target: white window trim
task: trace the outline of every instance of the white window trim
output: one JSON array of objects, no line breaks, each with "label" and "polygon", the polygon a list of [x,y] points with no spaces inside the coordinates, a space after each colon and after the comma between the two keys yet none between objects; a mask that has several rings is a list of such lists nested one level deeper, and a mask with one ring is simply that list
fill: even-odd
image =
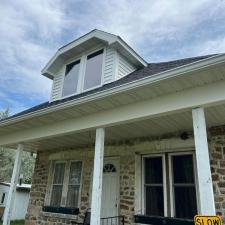
[{"label": "white window trim", "polygon": [[[97,88],[102,86],[103,84],[104,71],[105,65],[105,61],[106,49],[105,47],[101,48],[103,47],[96,49],[87,53],[85,56],[85,58],[83,66],[84,66],[83,69],[82,80],[82,84],[81,88],[82,92],[86,92]],[[98,85],[84,90],[85,72],[86,73],[87,57],[91,54],[96,52],[100,50],[103,50],[102,68],[101,71],[102,71],[101,76],[101,83]]]},{"label": "white window trim", "polygon": [[[73,96],[77,94],[83,93],[97,88],[102,86],[104,81],[104,75],[105,63],[106,51],[106,47],[102,46],[98,46],[98,47],[93,49],[89,51],[87,51],[80,55],[72,59],[68,60],[64,66],[63,73],[62,86],[60,95],[61,97],[61,99],[67,98]],[[88,55],[89,55],[102,49],[103,51],[103,57],[102,68],[101,81],[100,85],[84,90],[84,81],[85,77],[86,65]],[[72,94],[64,96],[63,95],[63,90],[65,77],[66,67],[70,64],[79,60],[80,60],[80,66],[78,76],[77,91]]]},{"label": "white window trim", "polygon": [[142,214],[146,214],[145,209],[145,199],[146,201],[144,184],[145,180],[145,158],[149,158],[162,157],[163,175],[163,184],[164,202],[164,216],[166,216],[168,215],[167,208],[167,189],[166,172],[166,167],[165,154],[151,154],[147,155],[142,155],[142,192],[141,190],[142,194]]},{"label": "white window trim", "polygon": [[169,165],[169,183],[170,205],[170,212],[172,217],[176,216],[175,215],[174,191],[173,184],[173,180],[172,163],[172,156],[187,155],[192,155],[193,160],[193,164],[194,180],[194,184],[196,192],[197,210],[199,213],[199,202],[197,192],[197,179],[196,168],[196,159],[194,151],[190,151],[186,152],[180,152],[168,153]]},{"label": "white window trim", "polygon": [[[82,185],[83,177],[83,161],[81,160],[56,160],[51,162],[48,181],[48,196],[46,196],[45,203],[49,206],[51,202],[52,192],[54,175],[55,171],[55,164],[60,163],[65,163],[65,169],[64,173],[63,186],[61,200],[60,206],[62,207],[66,207],[66,201],[68,189],[68,183],[69,179],[70,167],[72,162],[81,162],[81,174],[79,191],[78,204],[78,206],[76,207],[80,208],[81,202]],[[65,199],[65,202],[62,201]]]},{"label": "white window trim", "polygon": [[[80,77],[83,75],[81,74],[82,70],[81,72],[82,59],[83,58],[79,57],[75,59],[71,62],[67,62],[64,66],[63,71],[63,75],[61,93],[61,98],[64,99],[62,98],[67,98],[71,96],[75,95],[79,93],[79,83]],[[78,61],[79,59],[80,61],[80,66],[78,75],[78,79],[76,92],[75,92],[72,94],[63,96],[63,91],[64,85],[66,74],[66,70],[67,66],[74,62]]]}]

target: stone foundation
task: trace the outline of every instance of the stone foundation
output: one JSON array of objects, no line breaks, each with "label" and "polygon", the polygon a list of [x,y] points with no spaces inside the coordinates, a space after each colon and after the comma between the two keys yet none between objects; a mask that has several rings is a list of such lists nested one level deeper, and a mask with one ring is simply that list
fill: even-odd
[{"label": "stone foundation", "polygon": [[[93,147],[92,149],[80,150],[68,150],[68,155],[69,159],[82,159],[83,163],[82,182],[80,209],[80,213],[78,218],[75,216],[41,212],[44,205],[45,197],[47,190],[48,174],[50,162],[49,158],[51,154],[60,154],[60,151],[48,153],[40,152],[37,155],[36,164],[34,172],[32,188],[30,194],[30,200],[25,224],[28,225],[46,225],[44,224],[57,225],[70,224],[72,218],[80,220],[83,219],[85,211],[90,207],[90,198],[93,164]],[[117,146],[106,147],[106,156],[116,156],[120,158],[120,202],[119,206],[120,210],[120,215],[125,215],[125,224],[132,224],[133,222],[135,195],[135,153],[138,151],[145,151],[147,154],[166,151],[167,146],[166,143],[168,143],[168,151],[172,150],[174,140],[172,139],[166,142],[160,141],[145,141],[137,143],[121,144]],[[215,198],[216,213],[221,215],[225,222],[225,126],[223,127],[217,127],[209,130],[209,144],[211,168]],[[193,146],[193,140],[184,142],[179,139],[179,144],[176,144],[176,148],[182,148],[182,143],[185,143],[186,145]],[[73,153],[73,158],[69,155]]]}]

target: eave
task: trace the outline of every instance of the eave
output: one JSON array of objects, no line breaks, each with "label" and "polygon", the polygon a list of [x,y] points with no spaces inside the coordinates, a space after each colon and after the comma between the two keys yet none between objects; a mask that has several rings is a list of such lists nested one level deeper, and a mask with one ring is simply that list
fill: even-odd
[{"label": "eave", "polygon": [[175,68],[158,74],[135,81],[115,87],[91,94],[74,100],[59,104],[51,106],[47,108],[41,109],[37,111],[28,113],[24,115],[19,116],[10,118],[6,120],[0,121],[0,127],[27,120],[36,117],[44,115],[65,109],[94,101],[99,101],[97,100],[103,99],[112,95],[120,94],[124,93],[133,89],[139,88],[146,87],[155,83],[160,83],[160,82],[168,79],[173,78],[191,75],[191,72],[197,71],[212,66],[224,63],[225,61],[225,54],[220,54],[203,60]]}]

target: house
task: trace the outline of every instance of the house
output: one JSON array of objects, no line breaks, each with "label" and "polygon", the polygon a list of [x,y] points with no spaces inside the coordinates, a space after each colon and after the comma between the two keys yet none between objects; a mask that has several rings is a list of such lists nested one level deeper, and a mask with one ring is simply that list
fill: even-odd
[{"label": "house", "polygon": [[[27,209],[29,201],[29,197],[31,186],[30,184],[20,184],[22,185],[17,184],[16,188],[15,197],[13,205],[11,219],[14,220],[24,220],[27,212]],[[4,216],[4,212],[3,214],[5,208],[8,194],[10,187],[10,183],[2,182],[0,184],[0,207],[2,214],[0,212],[0,218],[1,220]]]},{"label": "house", "polygon": [[[225,53],[158,63],[148,63],[123,40],[118,36],[98,30],[94,30],[60,48],[43,69],[41,74],[52,80],[52,89],[49,101],[0,121],[0,146],[18,149],[11,184],[4,225],[9,224],[11,215],[15,184],[18,178],[22,151],[35,152],[37,156],[26,221],[26,225],[47,224],[69,224],[73,221],[81,221],[89,208],[91,208],[91,225],[110,224],[128,224],[141,223],[154,224],[153,219],[165,220],[159,224],[165,224],[168,217],[193,220],[194,215],[220,215],[225,220],[225,87]],[[117,219],[109,222],[109,216]]]}]

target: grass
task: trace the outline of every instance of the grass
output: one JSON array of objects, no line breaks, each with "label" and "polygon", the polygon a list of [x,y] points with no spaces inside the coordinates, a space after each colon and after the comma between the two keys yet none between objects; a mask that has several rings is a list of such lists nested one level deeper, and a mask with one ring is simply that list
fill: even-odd
[{"label": "grass", "polygon": [[[12,225],[24,225],[24,220],[19,220],[15,221],[13,221],[9,224]],[[2,221],[0,221],[0,225],[2,225]]]}]

